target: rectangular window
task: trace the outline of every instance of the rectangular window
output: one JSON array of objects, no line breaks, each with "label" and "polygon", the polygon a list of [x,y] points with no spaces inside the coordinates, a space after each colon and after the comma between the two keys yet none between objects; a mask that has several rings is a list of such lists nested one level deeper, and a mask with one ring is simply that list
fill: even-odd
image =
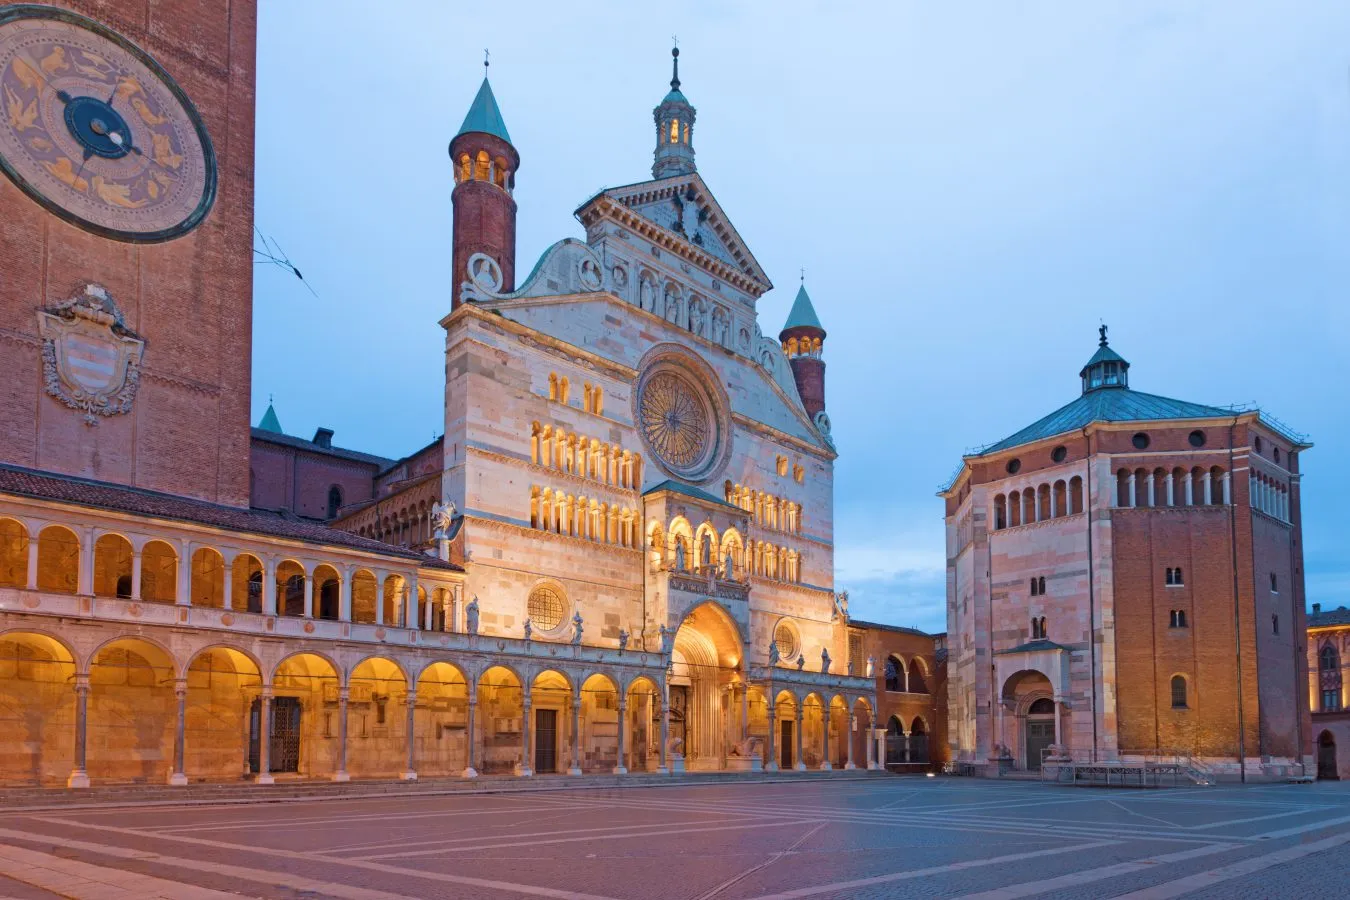
[{"label": "rectangular window", "polygon": [[1272,572],[1270,574],[1270,589],[1272,593],[1278,593],[1278,585],[1276,573]]},{"label": "rectangular window", "polygon": [[1277,635],[1280,633],[1279,624],[1279,618],[1277,614],[1272,614],[1272,624],[1273,634]]},{"label": "rectangular window", "polygon": [[1325,712],[1330,712],[1339,711],[1341,707],[1339,691],[1332,689],[1322,690],[1321,703],[1321,710]]}]

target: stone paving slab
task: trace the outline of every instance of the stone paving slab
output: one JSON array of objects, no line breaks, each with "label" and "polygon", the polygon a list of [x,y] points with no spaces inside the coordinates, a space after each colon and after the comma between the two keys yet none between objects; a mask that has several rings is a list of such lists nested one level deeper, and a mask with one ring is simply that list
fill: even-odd
[{"label": "stone paving slab", "polygon": [[[1341,896],[1350,874],[1350,785],[1217,787],[1122,793],[1007,782],[885,776],[863,779],[787,779],[674,783],[644,791],[608,786],[560,790],[478,793],[425,791],[371,796],[331,796],[264,804],[198,803],[0,812],[0,844],[100,869],[113,889],[125,878],[150,878],[234,895],[289,900],[301,896],[351,900],[555,898],[559,900],[851,900],[906,897],[1048,898],[1213,896],[1236,887],[1235,897]],[[51,878],[71,875],[76,889],[89,889],[89,872],[60,869]],[[1318,879],[1290,877],[1304,871],[1321,873]]]}]

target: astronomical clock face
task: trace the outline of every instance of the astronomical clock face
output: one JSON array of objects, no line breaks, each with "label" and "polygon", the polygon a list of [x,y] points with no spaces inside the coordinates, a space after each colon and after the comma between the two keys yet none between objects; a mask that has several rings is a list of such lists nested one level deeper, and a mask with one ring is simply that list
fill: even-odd
[{"label": "astronomical clock face", "polygon": [[21,5],[0,8],[0,168],[29,195],[59,216],[94,233],[117,240],[151,242],[172,239],[192,229],[205,217],[215,197],[216,169],[209,138],[192,104],[156,61],[118,34],[84,17],[49,7]]}]

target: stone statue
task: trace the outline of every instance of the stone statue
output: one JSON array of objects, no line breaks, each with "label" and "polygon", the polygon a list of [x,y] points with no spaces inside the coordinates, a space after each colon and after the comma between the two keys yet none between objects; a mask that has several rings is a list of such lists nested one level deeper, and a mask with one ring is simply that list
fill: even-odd
[{"label": "stone statue", "polygon": [[524,640],[528,642],[532,640],[532,623],[530,619],[526,618],[523,624]]},{"label": "stone statue", "polygon": [[821,655],[821,672],[827,674],[830,672],[831,663],[831,659],[827,648],[822,648]]},{"label": "stone statue", "polygon": [[479,603],[475,594],[465,608],[466,622],[466,629],[468,634],[473,635],[477,635],[479,630]]},{"label": "stone statue", "polygon": [[434,504],[432,511],[432,520],[435,537],[439,539],[445,538],[451,526],[453,519],[457,513],[457,509],[452,501],[448,501],[444,504]]},{"label": "stone statue", "polygon": [[686,567],[686,563],[684,543],[680,538],[675,538],[675,562],[677,571],[684,571]]},{"label": "stone statue", "polygon": [[684,739],[679,737],[672,736],[667,741],[667,754],[670,759],[683,759],[683,751]]},{"label": "stone statue", "polygon": [[704,319],[703,304],[699,301],[695,300],[690,307],[690,315],[689,328],[691,332],[699,335],[703,334]]},{"label": "stone statue", "polygon": [[769,665],[774,666],[780,664],[781,657],[777,641],[771,638],[768,654],[769,658]]},{"label": "stone statue", "polygon": [[674,632],[663,624],[659,628],[660,651],[663,655],[671,653],[671,642]]},{"label": "stone statue", "polygon": [[731,751],[731,755],[744,758],[750,758],[762,756],[763,739],[757,736],[749,736],[733,745]]},{"label": "stone statue", "polygon": [[618,634],[619,650],[626,650],[630,637],[628,630],[621,629]]},{"label": "stone statue", "polygon": [[831,618],[836,618],[842,616],[846,621],[849,617],[848,606],[848,592],[844,591],[836,594],[834,600],[834,611]]},{"label": "stone statue", "polygon": [[579,611],[574,614],[572,621],[574,632],[572,642],[575,645],[581,645],[583,634],[583,621]]},{"label": "stone statue", "polygon": [[799,655],[797,662],[797,667],[798,671],[804,671],[804,667],[806,662],[805,658],[804,653]]},{"label": "stone statue", "polygon": [[734,581],[734,576],[732,555],[729,551],[724,557],[723,562],[723,579],[727,581]]},{"label": "stone statue", "polygon": [[711,566],[712,562],[712,550],[711,537],[706,532],[703,536],[701,552],[701,566],[706,567]]},{"label": "stone statue", "polygon": [[850,654],[847,660],[846,667],[846,674],[851,677],[854,675],[854,661],[852,655]]},{"label": "stone statue", "polygon": [[867,659],[865,677],[875,677],[875,658],[870,656]]}]

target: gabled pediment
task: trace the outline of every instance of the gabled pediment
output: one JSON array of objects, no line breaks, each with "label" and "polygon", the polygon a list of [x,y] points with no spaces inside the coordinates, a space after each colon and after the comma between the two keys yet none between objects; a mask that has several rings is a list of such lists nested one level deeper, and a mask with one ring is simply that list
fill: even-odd
[{"label": "gabled pediment", "polygon": [[605,190],[586,201],[575,213],[588,231],[598,219],[610,218],[706,270],[712,275],[737,285],[756,298],[772,288],[772,283],[699,175],[693,173]]}]

